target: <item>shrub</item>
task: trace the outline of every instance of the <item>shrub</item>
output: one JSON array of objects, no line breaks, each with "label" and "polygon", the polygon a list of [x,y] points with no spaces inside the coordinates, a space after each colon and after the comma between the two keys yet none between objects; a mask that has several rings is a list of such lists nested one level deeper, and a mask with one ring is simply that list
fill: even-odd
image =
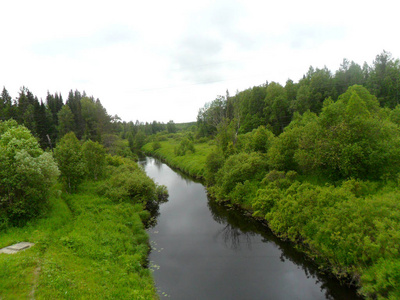
[{"label": "shrub", "polygon": [[179,156],[183,156],[185,155],[187,151],[192,151],[190,152],[195,153],[195,148],[193,142],[188,138],[184,138],[180,143],[178,147],[176,148],[175,149],[175,155]]},{"label": "shrub", "polygon": [[135,203],[151,201],[156,198],[156,185],[137,165],[133,164],[129,165],[125,164],[116,168],[111,177],[100,189],[100,193],[117,202],[126,201],[131,201]]},{"label": "shrub", "polygon": [[84,143],[82,148],[84,160],[86,171],[90,178],[97,180],[103,173],[105,167],[106,161],[106,151],[104,147],[100,144],[98,142],[94,142],[89,140]]},{"label": "shrub", "polygon": [[235,187],[238,183],[243,183],[247,180],[251,180],[260,181],[264,176],[267,169],[267,165],[265,157],[259,153],[255,152],[250,154],[242,153],[230,156],[225,162],[223,166],[219,170],[215,176],[216,184],[218,188],[217,198],[226,200],[230,199],[229,194]]},{"label": "shrub", "polygon": [[20,224],[33,217],[37,216],[46,205],[48,200],[50,187],[54,184],[59,174],[58,168],[51,154],[41,150],[37,141],[32,135],[28,129],[13,121],[0,122],[0,227],[6,227],[9,222],[13,224]]},{"label": "shrub", "polygon": [[63,182],[65,187],[68,192],[75,192],[79,184],[83,181],[85,172],[85,166],[83,157],[81,144],[74,133],[70,132],[63,137],[58,144],[54,151],[57,162],[61,172],[61,176],[60,177]]},{"label": "shrub", "polygon": [[159,141],[155,141],[154,143],[153,141],[152,147],[154,151],[155,151],[161,148],[161,143]]},{"label": "shrub", "polygon": [[215,184],[215,176],[220,168],[224,165],[225,158],[222,152],[217,150],[212,152],[208,155],[206,159],[205,170],[205,175],[207,182],[208,185],[212,185]]}]

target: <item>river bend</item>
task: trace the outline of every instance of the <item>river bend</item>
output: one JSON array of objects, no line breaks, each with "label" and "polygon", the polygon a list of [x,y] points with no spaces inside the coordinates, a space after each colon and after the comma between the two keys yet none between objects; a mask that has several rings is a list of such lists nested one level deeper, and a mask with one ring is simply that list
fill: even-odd
[{"label": "river bend", "polygon": [[169,193],[169,202],[161,204],[156,226],[148,229],[152,248],[149,259],[160,298],[186,299],[272,299],[276,300],[297,299],[301,300],[322,299],[359,299],[354,290],[340,285],[336,279],[319,274],[318,269],[288,243],[280,241],[264,226],[251,218],[243,216],[240,212],[223,207],[209,200],[203,185],[172,169],[155,159],[147,157],[139,162],[144,166],[146,173],[158,183],[167,186]]}]

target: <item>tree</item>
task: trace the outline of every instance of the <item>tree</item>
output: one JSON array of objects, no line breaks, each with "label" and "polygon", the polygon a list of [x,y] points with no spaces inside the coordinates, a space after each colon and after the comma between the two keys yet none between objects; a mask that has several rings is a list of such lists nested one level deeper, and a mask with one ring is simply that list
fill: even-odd
[{"label": "tree", "polygon": [[133,148],[132,152],[136,151],[140,151],[140,150],[144,145],[146,141],[146,134],[141,130],[139,130],[135,136],[133,140]]},{"label": "tree", "polygon": [[100,144],[98,142],[94,142],[89,140],[82,145],[83,156],[85,160],[86,171],[90,178],[97,180],[103,173],[105,167],[106,161],[106,151],[104,147]]},{"label": "tree", "polygon": [[206,103],[204,107],[200,109],[197,118],[197,123],[201,135],[205,136],[213,134],[217,131],[217,127],[224,119],[226,115],[226,101],[224,96],[218,96],[215,100],[210,103]]},{"label": "tree", "polygon": [[400,60],[398,59],[394,60],[389,52],[384,51],[379,55],[377,55],[373,63],[373,67],[370,71],[367,83],[367,86],[371,91],[378,99],[382,106],[387,106],[393,108],[400,103],[400,97],[399,93],[400,83]]},{"label": "tree", "polygon": [[54,150],[54,154],[60,169],[61,173],[60,177],[63,182],[66,189],[69,193],[75,192],[78,186],[84,178],[85,171],[85,166],[83,158],[82,149],[81,145],[74,132],[69,132],[61,139]]},{"label": "tree", "polygon": [[20,224],[33,217],[37,216],[46,205],[49,195],[49,189],[56,180],[59,174],[57,166],[51,154],[40,149],[39,145],[37,141],[26,127],[17,124],[14,120],[4,122],[0,122],[0,222],[9,221],[14,224]]},{"label": "tree", "polygon": [[351,86],[357,84],[365,84],[365,79],[363,71],[360,65],[357,64],[353,61],[349,62],[347,59],[343,59],[343,61],[338,71],[336,71],[334,79],[335,85],[336,90],[339,95],[343,93]]},{"label": "tree", "polygon": [[260,86],[255,86],[236,95],[241,116],[240,120],[240,124],[241,132],[245,133],[249,132],[258,127],[267,123],[266,120],[264,111],[265,105],[265,99],[267,91],[268,84]]},{"label": "tree", "polygon": [[57,93],[53,96],[48,92],[46,99],[46,110],[47,118],[49,121],[49,129],[48,127],[49,136],[52,141],[56,141],[58,138],[58,131],[59,125],[58,114],[61,110],[64,104],[63,103],[62,96],[57,94]]},{"label": "tree", "polygon": [[3,90],[0,96],[0,120],[8,120],[10,117],[11,119],[12,107],[12,99],[7,90],[3,86]]},{"label": "tree", "polygon": [[375,96],[371,95],[364,87],[355,85],[349,88],[344,94],[340,96],[337,102],[330,101],[326,102],[317,123],[306,126],[299,136],[299,147],[295,155],[296,161],[301,167],[314,173],[320,171],[335,179],[340,179],[352,177],[363,179],[378,179],[382,176],[394,176],[400,167],[400,132],[399,127],[389,120],[388,117],[382,118],[381,109]]},{"label": "tree", "polygon": [[37,136],[39,140],[40,146],[44,149],[50,147],[49,142],[47,137],[51,132],[51,121],[46,113],[46,110],[45,106],[42,101],[39,105],[39,102],[35,102],[34,107],[34,113],[35,131]]},{"label": "tree", "polygon": [[80,101],[81,105],[81,113],[84,124],[84,133],[83,138],[86,139],[99,140],[97,134],[97,124],[98,126],[97,117],[97,109],[94,100],[87,97],[83,97]]},{"label": "tree", "polygon": [[83,136],[85,128],[84,120],[83,119],[81,109],[81,102],[82,96],[80,92],[76,90],[74,93],[72,90],[70,90],[67,101],[66,100],[66,105],[68,105],[73,115],[74,121],[74,128],[73,130],[79,139]]},{"label": "tree", "polygon": [[303,135],[304,129],[307,125],[312,127],[317,121],[317,115],[308,111],[302,115],[295,113],[292,121],[278,137],[274,139],[270,148],[267,153],[269,166],[274,169],[287,171],[292,170],[298,170],[298,162],[295,158],[295,154],[299,147],[299,140]]},{"label": "tree", "polygon": [[266,105],[264,109],[265,114],[268,121],[272,126],[274,133],[277,134],[281,133],[286,125],[290,123],[291,115],[289,109],[289,102],[285,90],[279,83],[271,82],[267,88],[267,94],[265,100]]},{"label": "tree", "polygon": [[97,132],[97,141],[101,141],[103,134],[109,133],[112,132],[113,124],[117,122],[116,121],[120,120],[118,116],[116,114],[113,118],[108,114],[106,110],[102,105],[99,99],[97,99],[95,103],[96,108]]},{"label": "tree", "polygon": [[167,124],[167,129],[168,133],[176,133],[177,130],[175,124],[173,120],[170,120]]},{"label": "tree", "polygon": [[58,113],[58,123],[59,121],[58,130],[58,135],[60,139],[62,137],[66,134],[74,130],[74,117],[69,106],[66,105],[62,107],[62,108]]},{"label": "tree", "polygon": [[253,131],[251,143],[253,150],[256,151],[263,153],[267,153],[274,140],[274,134],[263,126],[260,126],[260,127],[254,130]]}]

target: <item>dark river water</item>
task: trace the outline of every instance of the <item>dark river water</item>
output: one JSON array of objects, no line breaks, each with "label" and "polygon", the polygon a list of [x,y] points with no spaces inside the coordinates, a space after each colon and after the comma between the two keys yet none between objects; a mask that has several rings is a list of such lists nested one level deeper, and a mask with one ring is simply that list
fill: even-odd
[{"label": "dark river water", "polygon": [[265,226],[235,210],[230,210],[209,200],[204,186],[173,170],[166,165],[152,158],[145,158],[140,163],[144,166],[146,173],[158,183],[167,186],[169,193],[169,201],[161,204],[156,225],[148,230],[152,248],[149,259],[160,298],[181,299],[300,299],[359,299],[353,289],[340,285],[338,281],[327,276],[319,274],[318,269],[290,245],[275,238]]}]

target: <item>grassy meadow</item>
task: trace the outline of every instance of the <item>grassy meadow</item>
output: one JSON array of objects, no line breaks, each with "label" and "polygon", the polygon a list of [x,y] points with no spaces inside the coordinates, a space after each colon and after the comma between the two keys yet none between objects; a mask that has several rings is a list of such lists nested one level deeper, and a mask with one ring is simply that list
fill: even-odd
[{"label": "grassy meadow", "polygon": [[143,146],[142,150],[146,153],[159,158],[167,162],[171,166],[178,169],[191,176],[197,178],[204,178],[205,174],[205,167],[207,156],[217,147],[211,142],[205,141],[194,143],[193,144],[195,151],[188,151],[183,155],[176,155],[176,149],[178,149],[183,139],[179,134],[178,134],[168,138],[165,137],[160,140],[153,141],[148,143]]},{"label": "grassy meadow", "polygon": [[12,255],[0,254],[0,299],[157,299],[151,272],[147,269],[148,237],[142,222],[143,212],[143,205],[124,202],[116,203],[96,193],[98,183],[86,181],[79,188],[76,194],[64,194],[57,188],[53,189],[48,210],[46,216],[32,221],[23,227],[9,229],[0,233],[0,247],[5,247],[18,242],[27,241],[36,244],[31,248]]}]

